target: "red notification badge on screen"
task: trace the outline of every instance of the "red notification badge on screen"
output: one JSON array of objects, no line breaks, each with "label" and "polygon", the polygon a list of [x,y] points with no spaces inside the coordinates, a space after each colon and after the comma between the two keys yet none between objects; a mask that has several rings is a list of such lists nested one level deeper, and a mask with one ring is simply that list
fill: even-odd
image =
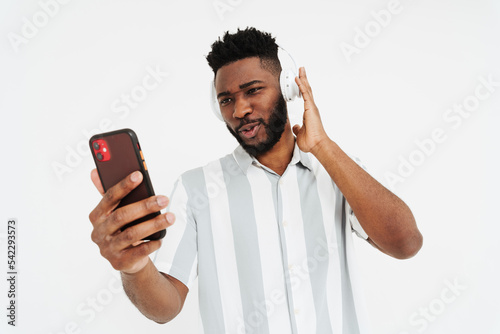
[{"label": "red notification badge on screen", "polygon": [[105,140],[101,139],[96,140],[92,142],[92,147],[94,151],[94,153],[98,160],[103,162],[106,161],[110,160],[110,154],[108,146]]}]

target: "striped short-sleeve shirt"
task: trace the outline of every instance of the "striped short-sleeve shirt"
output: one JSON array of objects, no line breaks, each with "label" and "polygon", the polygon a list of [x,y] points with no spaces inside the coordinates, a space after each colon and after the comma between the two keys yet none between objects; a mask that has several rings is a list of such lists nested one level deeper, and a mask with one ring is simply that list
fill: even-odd
[{"label": "striped short-sleeve shirt", "polygon": [[183,173],[176,183],[168,210],[176,214],[176,223],[170,227],[154,261],[158,270],[174,277],[189,287],[198,278],[200,312],[204,333],[261,333],[265,334],[302,333],[364,334],[368,332],[363,302],[358,283],[353,251],[352,230],[362,238],[367,237],[342,194],[323,167],[312,154],[301,152],[296,144],[293,157],[282,177],[263,165],[238,146],[234,152],[205,166]]}]

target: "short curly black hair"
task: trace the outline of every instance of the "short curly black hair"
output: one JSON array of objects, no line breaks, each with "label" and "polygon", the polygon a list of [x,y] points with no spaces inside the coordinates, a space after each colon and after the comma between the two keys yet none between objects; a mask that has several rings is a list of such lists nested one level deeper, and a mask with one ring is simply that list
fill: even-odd
[{"label": "short curly black hair", "polygon": [[251,57],[259,57],[263,68],[276,75],[281,72],[281,67],[278,56],[278,46],[270,33],[262,32],[250,26],[243,30],[238,29],[237,33],[231,34],[227,30],[222,40],[220,38],[212,44],[211,49],[206,58],[214,73],[214,78],[219,69],[224,66],[239,60]]}]

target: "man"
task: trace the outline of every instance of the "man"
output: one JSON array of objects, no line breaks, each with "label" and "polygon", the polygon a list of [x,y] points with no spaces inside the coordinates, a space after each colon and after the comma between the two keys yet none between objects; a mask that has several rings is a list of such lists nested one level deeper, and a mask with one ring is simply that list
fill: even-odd
[{"label": "man", "polygon": [[[344,153],[328,136],[323,127],[304,68],[300,69],[296,81],[304,100],[303,125],[291,127],[279,83],[280,65],[274,38],[253,28],[248,28],[225,36],[213,44],[207,59],[214,72],[215,89],[221,114],[229,130],[241,145],[232,153],[203,167],[184,173],[177,181],[168,213],[120,232],[119,228],[128,222],[166,207],[169,200],[164,196],[155,196],[113,211],[121,199],[142,181],[142,176],[137,171],[108,191],[89,217],[94,226],[92,237],[114,268],[121,271],[124,288],[133,303],[149,318],[160,323],[168,322],[180,312],[191,284],[198,277],[201,316],[205,333],[367,333],[352,251],[352,230],[382,252],[399,259],[414,256],[422,246],[422,238],[411,212],[403,202],[375,180]],[[160,241],[141,242],[142,238],[168,227],[167,234],[160,249]],[[91,175],[96,187],[103,192],[95,169]],[[159,249],[154,263],[147,256]]]}]

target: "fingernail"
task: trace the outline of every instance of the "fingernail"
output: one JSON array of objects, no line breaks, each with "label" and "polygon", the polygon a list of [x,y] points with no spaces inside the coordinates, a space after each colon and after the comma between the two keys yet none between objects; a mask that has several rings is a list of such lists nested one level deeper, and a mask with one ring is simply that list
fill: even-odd
[{"label": "fingernail", "polygon": [[131,181],[135,183],[136,182],[138,182],[141,178],[142,174],[138,171],[134,172],[131,176]]},{"label": "fingernail", "polygon": [[165,206],[168,202],[168,198],[164,196],[158,196],[157,198],[157,202],[159,206]]},{"label": "fingernail", "polygon": [[173,224],[175,220],[175,218],[174,214],[173,214],[169,212],[166,215],[166,217],[167,221],[171,224]]}]

